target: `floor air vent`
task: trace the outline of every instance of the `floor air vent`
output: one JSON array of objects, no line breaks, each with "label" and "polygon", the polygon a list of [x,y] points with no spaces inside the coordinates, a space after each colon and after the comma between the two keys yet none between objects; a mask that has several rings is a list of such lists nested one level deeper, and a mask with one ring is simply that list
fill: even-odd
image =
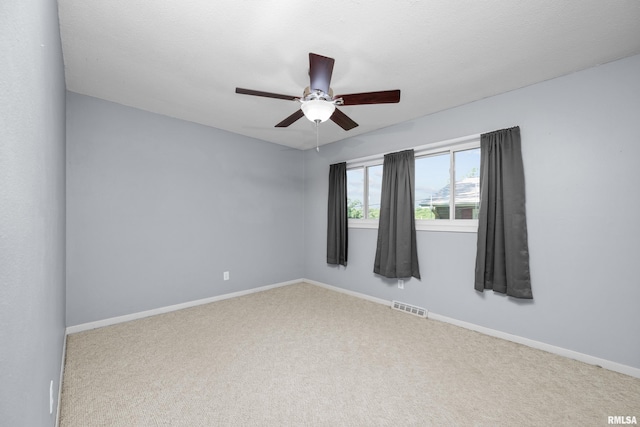
[{"label": "floor air vent", "polygon": [[421,317],[426,318],[427,316],[427,309],[419,307],[404,303],[396,301],[392,301],[392,305],[391,306],[393,309],[401,311]]}]

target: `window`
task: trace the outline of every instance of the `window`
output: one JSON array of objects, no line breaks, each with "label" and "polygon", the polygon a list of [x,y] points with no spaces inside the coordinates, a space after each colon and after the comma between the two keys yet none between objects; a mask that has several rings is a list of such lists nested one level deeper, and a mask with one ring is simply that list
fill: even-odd
[{"label": "window", "polygon": [[361,219],[365,218],[364,211],[364,198],[365,188],[364,184],[365,168],[363,167],[353,169],[347,169],[347,207],[348,213],[347,217],[350,219]]},{"label": "window", "polygon": [[[422,220],[477,219],[479,207],[479,182],[480,148],[461,150],[450,150],[444,153],[428,154],[416,157],[416,220]],[[451,187],[451,182],[455,183],[452,194]]]},{"label": "window", "polygon": [[347,169],[347,197],[348,219],[379,219],[382,177],[382,164],[377,164]]},{"label": "window", "polygon": [[[415,148],[415,209],[416,227],[419,230],[476,232],[479,204],[480,137],[476,136]],[[348,215],[350,227],[377,228],[377,220],[379,216],[383,155],[348,163],[347,177]]]},{"label": "window", "polygon": [[480,197],[479,188],[480,152],[480,148],[471,149],[458,151],[454,153],[454,162],[455,194],[454,192],[455,219],[478,219]]}]

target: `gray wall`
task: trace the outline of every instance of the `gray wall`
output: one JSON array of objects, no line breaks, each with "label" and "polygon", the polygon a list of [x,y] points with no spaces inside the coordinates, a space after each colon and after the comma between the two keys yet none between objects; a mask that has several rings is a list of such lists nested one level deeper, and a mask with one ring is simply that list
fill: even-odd
[{"label": "gray wall", "polygon": [[65,148],[65,85],[57,15],[56,1],[3,0],[0,4],[0,51],[2,55],[0,70],[0,426],[55,426],[55,402],[53,415],[49,415],[49,383],[54,380],[54,397],[57,401],[64,333],[65,278],[64,274],[65,204],[64,164]]},{"label": "gray wall", "polygon": [[[67,219],[67,326],[75,325],[300,278],[304,275],[303,219],[304,215],[303,152],[74,93],[67,93]],[[230,281],[223,281],[223,271],[230,271]]]},{"label": "gray wall", "polygon": [[[306,151],[306,277],[376,297],[414,303],[438,314],[635,367],[640,369],[640,280],[637,273],[640,233],[640,178],[638,174],[640,153],[640,57],[635,56],[384,129],[378,132],[321,147],[321,152]],[[377,230],[349,229],[349,264],[346,269],[327,266],[325,261],[326,235],[326,201],[329,164],[374,154],[515,126],[521,126],[526,184],[531,269],[534,298],[532,302],[520,301],[491,292],[477,293],[473,286],[476,234],[418,231],[418,249],[422,280],[410,279],[403,290],[397,289],[395,281],[381,279],[372,273]]]}]

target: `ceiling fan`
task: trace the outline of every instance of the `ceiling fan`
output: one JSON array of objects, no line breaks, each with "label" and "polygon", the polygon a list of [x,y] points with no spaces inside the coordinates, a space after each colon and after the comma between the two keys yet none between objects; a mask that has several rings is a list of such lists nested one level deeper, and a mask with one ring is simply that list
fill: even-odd
[{"label": "ceiling fan", "polygon": [[310,86],[305,89],[302,97],[293,96],[240,88],[236,88],[236,93],[241,94],[296,101],[301,103],[300,109],[279,123],[274,127],[288,127],[299,119],[304,116],[317,125],[330,119],[346,131],[351,130],[359,125],[335,106],[346,106],[368,104],[398,103],[400,99],[400,90],[391,90],[351,94],[334,96],[330,84],[335,59],[312,53],[309,53],[309,65]]}]

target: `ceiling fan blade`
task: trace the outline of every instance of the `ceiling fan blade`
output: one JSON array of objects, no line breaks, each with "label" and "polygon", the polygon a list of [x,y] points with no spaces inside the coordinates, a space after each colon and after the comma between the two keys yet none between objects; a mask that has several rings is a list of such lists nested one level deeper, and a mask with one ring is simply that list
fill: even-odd
[{"label": "ceiling fan blade", "polygon": [[287,95],[272,93],[240,88],[236,88],[236,93],[241,94],[257,96],[272,98],[287,100],[297,100],[299,97]]},{"label": "ceiling fan blade", "polygon": [[329,95],[329,88],[335,59],[319,55],[313,53],[309,53],[310,68],[309,72],[310,78],[310,91],[319,90]]},{"label": "ceiling fan blade", "polygon": [[341,95],[334,97],[334,99],[341,98],[343,99],[343,105],[354,105],[371,104],[394,103],[398,103],[400,100],[400,90],[390,90],[386,91],[382,91],[361,93],[353,94]]},{"label": "ceiling fan blade", "polygon": [[358,126],[358,124],[341,111],[336,108],[330,119],[346,131],[350,130]]},{"label": "ceiling fan blade", "polygon": [[288,127],[299,119],[303,117],[304,115],[303,110],[299,109],[291,115],[276,125],[274,126],[277,127]]}]

